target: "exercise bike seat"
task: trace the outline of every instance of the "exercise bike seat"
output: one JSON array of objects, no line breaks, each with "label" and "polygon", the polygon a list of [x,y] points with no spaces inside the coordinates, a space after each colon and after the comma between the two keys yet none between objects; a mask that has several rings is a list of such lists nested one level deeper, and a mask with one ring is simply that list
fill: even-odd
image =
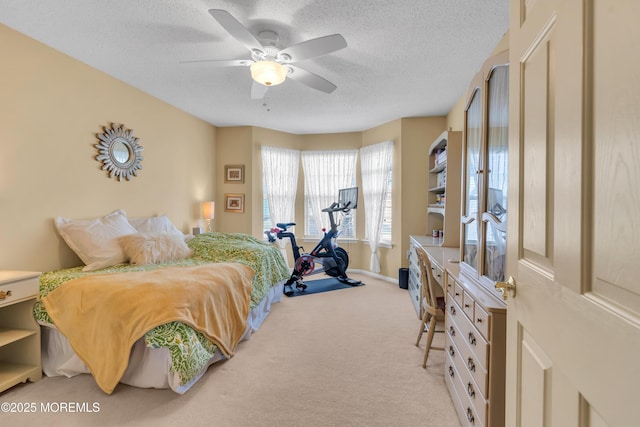
[{"label": "exercise bike seat", "polygon": [[286,231],[288,227],[297,225],[294,223],[276,223],[276,226],[281,229]]}]

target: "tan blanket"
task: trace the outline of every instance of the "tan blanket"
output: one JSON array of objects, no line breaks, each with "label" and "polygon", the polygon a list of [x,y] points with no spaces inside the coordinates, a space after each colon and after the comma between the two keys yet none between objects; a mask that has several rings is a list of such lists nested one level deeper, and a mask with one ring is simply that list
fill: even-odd
[{"label": "tan blanket", "polygon": [[217,263],[188,267],[171,267],[148,271],[114,274],[92,275],[72,280],[62,285],[43,298],[43,303],[59,331],[64,334],[77,354],[90,369],[99,387],[108,394],[112,393],[127,367],[132,344],[154,327],[173,321],[182,322],[203,333],[217,345],[226,356],[232,356],[245,331],[250,304],[250,295],[254,271],[248,266],[237,263]]}]

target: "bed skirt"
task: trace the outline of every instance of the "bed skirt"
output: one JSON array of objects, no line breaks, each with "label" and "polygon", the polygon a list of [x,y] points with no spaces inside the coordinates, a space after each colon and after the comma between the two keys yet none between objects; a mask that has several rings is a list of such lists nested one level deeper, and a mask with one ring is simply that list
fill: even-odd
[{"label": "bed skirt", "polygon": [[[177,374],[170,372],[171,363],[169,350],[165,348],[151,348],[146,346],[143,337],[133,344],[128,366],[120,382],[132,386],[143,388],[171,389],[177,393],[182,394],[191,388],[204,374],[210,365],[225,358],[218,350],[204,368],[189,382],[181,385]],[[48,376],[63,376],[70,377],[80,374],[90,374],[89,369],[75,353],[66,338],[57,330],[53,328],[42,326],[42,364],[43,372]],[[283,294],[283,282],[272,287],[263,300],[249,312],[247,324],[242,340],[248,339],[252,333],[256,332],[270,312],[272,304],[280,301]]]}]

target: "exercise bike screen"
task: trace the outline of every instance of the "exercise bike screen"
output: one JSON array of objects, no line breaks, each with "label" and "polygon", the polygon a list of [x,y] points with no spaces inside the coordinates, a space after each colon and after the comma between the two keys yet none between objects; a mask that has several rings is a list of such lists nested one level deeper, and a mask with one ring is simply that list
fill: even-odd
[{"label": "exercise bike screen", "polygon": [[339,191],[338,202],[340,206],[344,206],[350,202],[348,209],[357,209],[358,193],[358,187],[352,187],[350,188],[340,189]]}]

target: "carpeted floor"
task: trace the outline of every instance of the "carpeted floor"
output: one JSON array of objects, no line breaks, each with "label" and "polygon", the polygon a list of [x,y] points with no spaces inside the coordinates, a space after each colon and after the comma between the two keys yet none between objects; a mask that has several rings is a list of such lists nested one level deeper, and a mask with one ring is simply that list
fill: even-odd
[{"label": "carpeted floor", "polygon": [[[166,426],[172,425],[241,427],[246,426],[459,426],[444,383],[444,356],[442,351],[432,351],[426,371],[421,367],[423,348],[414,347],[419,322],[406,291],[391,283],[360,274],[353,274],[354,278],[366,281],[366,286],[311,295],[305,298],[287,298],[273,306],[271,314],[257,333],[241,344],[233,359],[214,365],[192,389],[182,396],[168,390],[139,389],[120,384],[110,397],[101,392],[89,375],[83,375],[72,378],[46,378],[36,383],[22,384],[0,394],[0,408],[35,403],[36,413],[0,413],[0,424],[18,426]],[[60,408],[65,402],[96,403],[99,410],[93,413],[43,412],[40,407]]]}]

